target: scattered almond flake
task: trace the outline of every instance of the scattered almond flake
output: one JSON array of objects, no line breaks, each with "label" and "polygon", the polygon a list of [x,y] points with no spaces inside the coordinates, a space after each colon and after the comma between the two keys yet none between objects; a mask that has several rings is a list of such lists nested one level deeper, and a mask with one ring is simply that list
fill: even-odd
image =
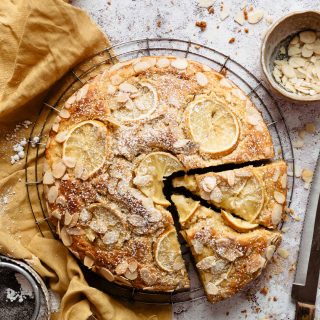
[{"label": "scattered almond flake", "polygon": [[295,177],[299,178],[300,177],[302,172],[302,168],[301,168],[298,166],[296,166],[295,169]]},{"label": "scattered almond flake", "polygon": [[294,140],[292,143],[293,147],[298,149],[303,147],[304,145],[304,141],[301,139],[296,139],[298,140]]},{"label": "scattered almond flake", "polygon": [[240,25],[242,26],[243,25],[245,20],[244,17],[243,12],[241,11],[239,12],[235,15],[234,20],[236,22]]},{"label": "scattered almond flake", "polygon": [[306,182],[304,185],[304,189],[307,190],[311,189],[310,188],[310,183]]},{"label": "scattered almond flake", "polygon": [[229,17],[230,13],[230,8],[225,5],[223,5],[223,6],[220,13],[220,17],[221,21],[223,21]]},{"label": "scattered almond flake", "polygon": [[305,131],[310,134],[314,134],[316,131],[316,127],[314,123],[306,123],[305,126]]},{"label": "scattered almond flake", "polygon": [[304,138],[306,134],[306,131],[304,130],[300,130],[298,131],[298,135],[301,139],[305,139]]},{"label": "scattered almond flake", "polygon": [[255,24],[261,21],[264,15],[264,11],[260,9],[256,9],[248,13],[248,22],[251,24]]},{"label": "scattered almond flake", "polygon": [[281,230],[282,233],[286,233],[289,229],[288,227],[283,227]]},{"label": "scattered almond flake", "polygon": [[287,175],[292,177],[293,175],[293,171],[289,171],[288,170]]},{"label": "scattered almond flake", "polygon": [[311,183],[313,176],[313,171],[312,171],[308,169],[303,169],[301,173],[301,177],[303,181],[307,183]]},{"label": "scattered almond flake", "polygon": [[214,4],[216,0],[198,0],[198,6],[203,8],[207,8],[210,7]]},{"label": "scattered almond flake", "polygon": [[273,18],[270,16],[266,16],[265,19],[266,21],[270,26],[273,22]]},{"label": "scattered almond flake", "polygon": [[286,259],[288,258],[289,254],[289,253],[286,249],[282,248],[279,248],[277,251],[278,255],[283,258]]}]

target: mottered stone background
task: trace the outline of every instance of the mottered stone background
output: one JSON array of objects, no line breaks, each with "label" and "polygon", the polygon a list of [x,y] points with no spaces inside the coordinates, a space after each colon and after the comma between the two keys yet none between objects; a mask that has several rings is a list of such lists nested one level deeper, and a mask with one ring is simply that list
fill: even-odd
[{"label": "mottered stone background", "polygon": [[[320,0],[285,0],[269,1],[265,0],[247,1],[248,5],[252,4],[256,8],[264,10],[265,14],[264,20],[255,25],[248,25],[240,26],[232,19],[242,6],[243,0],[223,0],[223,5],[230,8],[230,16],[222,22],[220,18],[221,0],[216,0],[213,6],[215,12],[210,15],[206,9],[198,7],[197,0],[73,0],[72,4],[86,10],[107,35],[113,44],[141,38],[166,37],[188,40],[212,47],[230,56],[243,65],[259,78],[262,77],[259,58],[261,39],[270,25],[270,18],[274,21],[291,11],[320,8]],[[210,319],[274,319],[279,320],[294,319],[294,307],[290,295],[294,272],[291,267],[296,260],[308,192],[304,187],[304,182],[297,178],[292,207],[301,221],[289,218],[285,225],[287,230],[284,234],[282,247],[289,251],[289,256],[286,260],[277,255],[274,266],[269,267],[262,277],[249,287],[248,291],[241,293],[226,301],[215,305],[209,304],[205,298],[192,302],[181,303],[174,306],[174,319],[178,320],[195,319],[199,320]],[[297,131],[309,122],[314,122],[318,131],[314,134],[308,134],[304,139],[304,147],[294,150],[296,165],[301,168],[314,169],[317,154],[320,148],[319,133],[320,104],[308,105],[296,105],[279,100],[280,106],[284,112],[292,140],[297,139]],[[206,21],[208,27],[203,32],[195,25],[195,21]],[[318,300],[317,319],[320,319],[320,302]],[[230,45],[229,40],[234,37],[236,41]],[[245,33],[243,28],[248,28],[249,32]],[[260,293],[261,288],[268,288]]]}]

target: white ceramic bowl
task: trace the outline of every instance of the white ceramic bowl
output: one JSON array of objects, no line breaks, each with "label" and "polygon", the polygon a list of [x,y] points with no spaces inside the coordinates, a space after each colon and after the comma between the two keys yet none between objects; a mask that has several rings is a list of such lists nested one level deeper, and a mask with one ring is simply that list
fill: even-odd
[{"label": "white ceramic bowl", "polygon": [[320,101],[320,94],[309,96],[299,95],[286,90],[278,83],[277,83],[272,74],[273,66],[273,62],[282,42],[288,38],[304,30],[311,30],[320,31],[320,11],[303,11],[299,12],[293,12],[274,23],[267,32],[263,40],[261,50],[261,64],[266,80],[273,92],[285,99],[293,102],[302,103]]}]

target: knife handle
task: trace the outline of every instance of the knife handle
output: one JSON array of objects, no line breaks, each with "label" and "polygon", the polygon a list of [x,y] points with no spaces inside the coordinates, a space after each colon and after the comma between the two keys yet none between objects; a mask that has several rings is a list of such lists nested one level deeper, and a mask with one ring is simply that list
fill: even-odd
[{"label": "knife handle", "polygon": [[297,302],[296,305],[296,316],[295,320],[314,320],[315,316],[315,305],[305,303]]}]

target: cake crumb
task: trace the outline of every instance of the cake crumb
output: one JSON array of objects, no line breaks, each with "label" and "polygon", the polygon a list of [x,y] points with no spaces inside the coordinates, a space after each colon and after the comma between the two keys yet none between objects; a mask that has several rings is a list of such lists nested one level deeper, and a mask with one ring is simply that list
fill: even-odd
[{"label": "cake crumb", "polygon": [[268,288],[264,287],[261,289],[260,288],[260,293],[266,296],[268,294],[269,290]]},{"label": "cake crumb", "polygon": [[228,42],[231,44],[235,42],[235,38],[233,37],[231,38],[230,38]]},{"label": "cake crumb", "polygon": [[205,31],[206,27],[207,29],[207,23],[204,21],[198,21],[195,23],[195,27],[196,26],[200,28],[202,32]]}]

